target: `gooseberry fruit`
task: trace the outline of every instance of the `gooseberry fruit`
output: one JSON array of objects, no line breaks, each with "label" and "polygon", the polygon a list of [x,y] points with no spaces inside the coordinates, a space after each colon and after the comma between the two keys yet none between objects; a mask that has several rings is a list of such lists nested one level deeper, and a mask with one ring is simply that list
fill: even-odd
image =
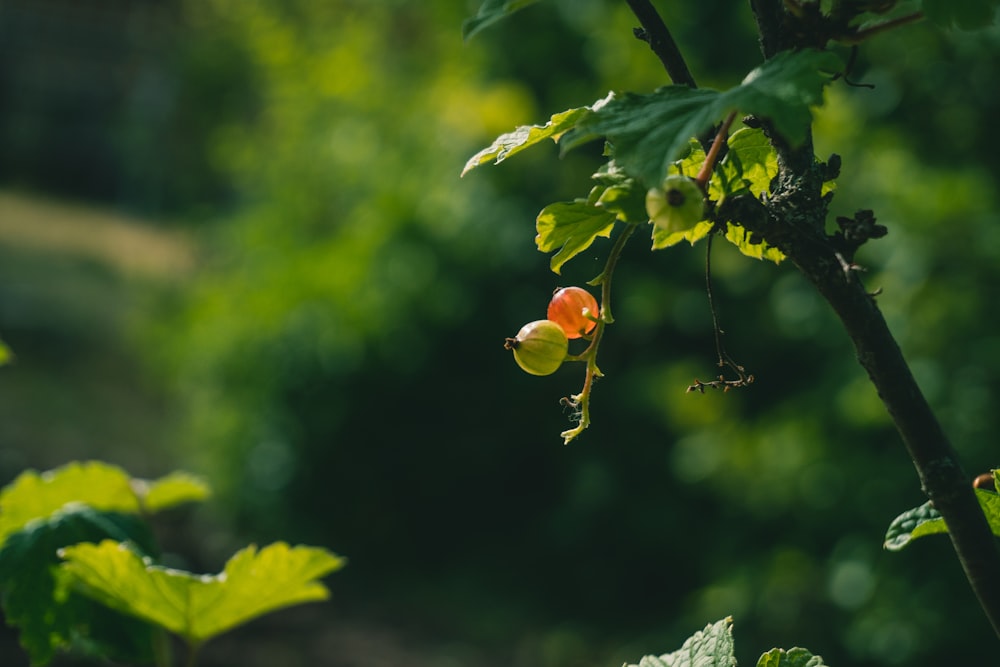
[{"label": "gooseberry fruit", "polygon": [[659,228],[670,233],[686,231],[704,219],[705,208],[704,195],[696,180],[680,175],[671,175],[665,179],[661,188],[653,188],[648,191],[646,197],[646,209],[651,221]]},{"label": "gooseberry fruit", "polygon": [[561,366],[568,352],[568,338],[559,324],[547,319],[534,321],[524,325],[515,337],[506,339],[504,347],[513,351],[515,360],[520,367],[529,374],[542,376],[552,374]]},{"label": "gooseberry fruit", "polygon": [[565,333],[568,339],[576,339],[588,334],[596,327],[599,310],[598,304],[594,296],[585,289],[578,287],[567,287],[556,290],[548,306],[547,318],[559,324]]}]

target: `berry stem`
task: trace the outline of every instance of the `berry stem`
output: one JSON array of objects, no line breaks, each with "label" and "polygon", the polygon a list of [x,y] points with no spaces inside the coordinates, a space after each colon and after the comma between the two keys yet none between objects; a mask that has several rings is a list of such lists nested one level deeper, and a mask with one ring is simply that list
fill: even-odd
[{"label": "berry stem", "polygon": [[707,187],[716,163],[720,155],[721,149],[727,138],[729,129],[735,118],[737,112],[733,111],[725,118],[718,131],[706,157],[705,161],[695,179],[699,186],[703,191],[707,191]]},{"label": "berry stem", "polygon": [[601,302],[600,315],[590,343],[584,352],[566,359],[586,362],[585,382],[581,392],[563,401],[578,412],[574,416],[579,420],[577,426],[561,433],[565,444],[569,443],[590,425],[590,415],[589,400],[595,379],[603,375],[597,365],[597,353],[606,325],[613,322],[610,307],[611,284],[615,268],[626,243],[637,227],[637,224],[628,224],[616,240],[610,251],[603,271],[590,284],[601,284]]}]

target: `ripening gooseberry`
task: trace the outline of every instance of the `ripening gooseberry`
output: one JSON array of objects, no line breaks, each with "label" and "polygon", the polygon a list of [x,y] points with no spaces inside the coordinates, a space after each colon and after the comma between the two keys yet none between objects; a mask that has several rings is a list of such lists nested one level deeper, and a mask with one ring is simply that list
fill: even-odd
[{"label": "ripening gooseberry", "polygon": [[665,179],[661,188],[653,188],[648,191],[646,197],[646,209],[651,221],[659,228],[668,232],[680,232],[688,230],[704,219],[705,209],[704,194],[695,180],[681,175],[671,175]]},{"label": "ripening gooseberry", "polygon": [[590,333],[596,326],[599,307],[595,297],[585,289],[578,287],[565,287],[554,292],[547,309],[547,318],[559,324],[569,339],[576,339]]},{"label": "ripening gooseberry", "polygon": [[537,320],[524,325],[515,337],[506,339],[504,347],[513,351],[515,360],[520,367],[529,374],[542,376],[554,373],[564,361],[568,351],[568,339],[561,326],[550,320]]}]

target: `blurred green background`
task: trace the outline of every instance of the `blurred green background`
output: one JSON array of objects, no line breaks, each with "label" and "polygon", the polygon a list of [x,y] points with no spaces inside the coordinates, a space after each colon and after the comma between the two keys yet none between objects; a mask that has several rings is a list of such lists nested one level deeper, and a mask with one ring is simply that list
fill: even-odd
[{"label": "blurred green background", "polygon": [[[650,253],[643,238],[628,247],[615,280],[616,319],[602,347],[593,426],[567,448],[557,435],[569,424],[558,398],[579,391],[583,372],[571,365],[544,379],[521,374],[501,344],[525,322],[542,317],[552,288],[590,280],[602,266],[605,240],[554,276],[534,246],[534,216],[545,204],[586,194],[600,146],[563,157],[547,146],[458,179],[465,160],[498,134],[620,90],[648,91],[667,82],[658,62],[631,33],[636,22],[623,3],[606,0],[548,0],[462,44],[460,25],[480,3],[322,0],[2,0],[0,8],[0,332],[17,362],[0,370],[0,482],[76,459],[103,459],[150,478],[180,467],[206,476],[218,494],[208,505],[170,516],[158,527],[176,563],[211,572],[244,543],[279,539],[325,546],[351,559],[330,581],[333,601],[270,616],[205,647],[204,665],[607,666],[674,649],[693,631],[732,613],[741,665],[773,646],[804,645],[836,666],[979,664],[996,643],[944,539],[929,539],[897,555],[881,551],[884,530],[897,513],[923,502],[914,471],[835,318],[790,265],[760,264],[716,243],[716,296],[730,351],[758,380],[749,390],[686,395],[689,382],[715,374],[711,320],[704,289],[704,245]],[[998,426],[1000,223],[997,207],[1000,32],[949,33],[921,23],[863,45],[852,78],[875,89],[835,84],[817,118],[817,151],[844,156],[834,215],[871,207],[891,232],[858,258],[925,391],[973,474],[999,466],[994,439]],[[735,85],[760,59],[751,15],[742,2],[657,2],[702,86]],[[3,666],[27,664],[7,629],[0,649]]]}]

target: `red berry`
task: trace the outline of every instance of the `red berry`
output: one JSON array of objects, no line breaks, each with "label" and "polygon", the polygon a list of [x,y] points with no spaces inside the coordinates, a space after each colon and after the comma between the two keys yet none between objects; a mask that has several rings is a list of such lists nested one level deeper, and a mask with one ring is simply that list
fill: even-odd
[{"label": "red berry", "polygon": [[559,324],[569,339],[576,339],[590,333],[596,326],[599,313],[599,306],[594,296],[585,289],[578,287],[566,287],[558,290],[554,293],[547,310],[547,318]]}]

